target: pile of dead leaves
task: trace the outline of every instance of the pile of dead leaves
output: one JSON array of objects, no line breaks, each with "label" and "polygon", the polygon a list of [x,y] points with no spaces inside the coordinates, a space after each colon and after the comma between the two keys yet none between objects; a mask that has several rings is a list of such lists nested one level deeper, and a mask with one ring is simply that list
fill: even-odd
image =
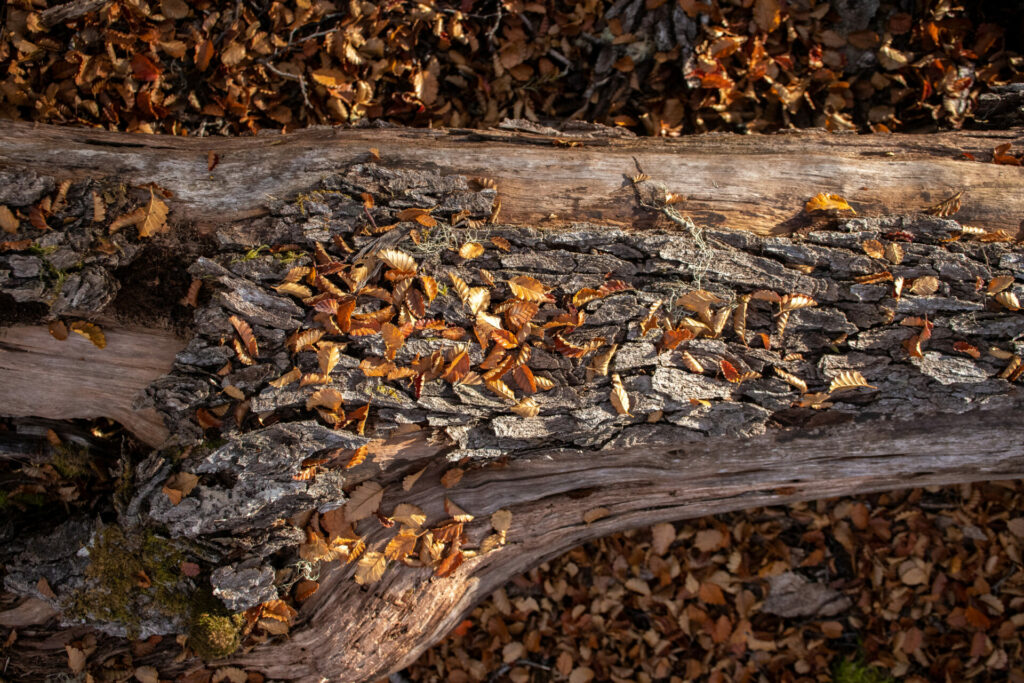
[{"label": "pile of dead leaves", "polygon": [[795,126],[823,126],[836,130],[913,130],[960,125],[971,118],[979,94],[994,85],[1022,80],[1024,58],[1019,55],[1020,18],[1010,3],[926,1],[911,14],[896,0],[874,3],[761,0],[631,0],[574,2],[502,0],[352,2],[260,0],[222,3],[209,0],[129,0],[69,4],[96,10],[68,18],[56,0],[18,0],[7,3],[6,29],[0,40],[0,116],[60,124],[81,124],[128,131],[183,134],[235,133],[376,120],[416,126],[488,127],[506,118],[575,118],[628,127],[641,134],[666,135],[713,130],[766,131]]},{"label": "pile of dead leaves", "polygon": [[473,611],[445,640],[427,652],[403,674],[414,681],[645,681],[661,680],[756,681],[833,681],[842,662],[914,683],[942,680],[1023,680],[1024,572],[1020,559],[1024,541],[1024,485],[1019,482],[994,483],[907,491],[742,512],[608,537],[581,547],[514,580]]}]

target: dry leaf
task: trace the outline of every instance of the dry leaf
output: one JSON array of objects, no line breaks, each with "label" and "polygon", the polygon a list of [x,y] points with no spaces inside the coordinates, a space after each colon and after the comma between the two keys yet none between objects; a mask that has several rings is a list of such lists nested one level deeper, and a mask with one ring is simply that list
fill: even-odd
[{"label": "dry leaf", "polygon": [[858,388],[867,388],[878,389],[874,386],[869,384],[860,372],[854,371],[842,371],[831,381],[828,393],[831,394],[839,391]]},{"label": "dry leaf", "polygon": [[1017,311],[1021,308],[1019,300],[1017,296],[1013,291],[1005,290],[997,293],[993,298],[1001,305],[1011,311]]},{"label": "dry leaf", "polygon": [[376,255],[383,260],[393,269],[402,273],[408,273],[411,278],[416,272],[418,267],[416,261],[409,255],[397,249],[382,249]]},{"label": "dry leaf", "polygon": [[75,675],[79,674],[84,670],[86,662],[86,655],[84,651],[70,645],[65,645],[65,649],[67,654],[69,668]]},{"label": "dry leaf", "polygon": [[514,296],[525,301],[537,303],[543,302],[548,300],[547,290],[541,282],[530,276],[519,276],[508,281],[509,286]]},{"label": "dry leaf", "polygon": [[925,276],[914,279],[908,289],[915,294],[925,296],[933,294],[938,290],[939,284],[939,279],[934,276]]},{"label": "dry leaf", "polygon": [[60,319],[49,322],[48,329],[49,333],[56,339],[60,341],[66,340],[68,336],[68,331],[67,327]]},{"label": "dry leaf", "polygon": [[992,278],[987,287],[987,293],[994,294],[1001,292],[1011,286],[1015,282],[1015,277],[1011,275],[1005,275]]},{"label": "dry leaf", "polygon": [[526,397],[521,400],[515,405],[510,408],[511,411],[522,417],[527,418],[535,417],[540,413],[540,408],[532,397]]},{"label": "dry leaf", "polygon": [[676,530],[673,524],[665,522],[657,524],[652,527],[652,551],[655,555],[664,556],[668,551],[671,545],[675,541],[676,535]]},{"label": "dry leaf", "polygon": [[620,415],[624,415],[633,416],[629,413],[630,405],[630,400],[628,394],[623,386],[621,378],[618,374],[612,374],[612,390],[610,395],[610,399],[613,406]]},{"label": "dry leaf", "polygon": [[303,602],[312,596],[319,589],[319,584],[317,581],[307,580],[300,580],[295,586],[294,591],[294,595],[297,602]]},{"label": "dry leaf", "polygon": [[244,320],[235,315],[230,315],[229,320],[239,335],[249,355],[254,358],[259,355],[257,340],[249,324]]},{"label": "dry leaf", "polygon": [[808,389],[807,384],[800,378],[777,367],[774,367],[775,374],[795,388],[796,388],[802,393],[807,393]]},{"label": "dry leaf", "polygon": [[880,259],[885,256],[885,246],[878,240],[867,240],[862,243],[862,247],[865,253],[870,257]]},{"label": "dry leaf", "polygon": [[443,487],[447,489],[456,486],[462,478],[466,471],[461,468],[456,467],[448,470],[443,474],[440,481]]},{"label": "dry leaf", "polygon": [[841,195],[833,194],[820,193],[806,202],[805,209],[808,213],[817,211],[834,210],[848,210],[855,214],[856,212]]},{"label": "dry leaf", "polygon": [[9,208],[3,205],[0,205],[0,229],[7,233],[13,234],[17,232],[19,226],[19,222]]},{"label": "dry leaf", "polygon": [[484,248],[482,244],[475,242],[467,242],[461,246],[458,253],[461,258],[468,260],[476,258],[480,256],[484,253]]},{"label": "dry leaf", "polygon": [[510,527],[512,519],[512,513],[507,509],[500,509],[491,514],[491,525],[493,529],[503,535],[507,533]]},{"label": "dry leaf", "polygon": [[904,258],[904,249],[898,242],[891,242],[886,245],[884,254],[887,261],[895,265],[901,264]]},{"label": "dry leaf", "polygon": [[92,323],[80,321],[75,321],[70,324],[69,329],[74,332],[86,338],[96,346],[101,349],[105,348],[106,344],[106,338],[100,327]]},{"label": "dry leaf", "polygon": [[426,467],[425,467],[403,478],[402,486],[403,490],[407,492],[410,491],[417,481],[423,474],[426,470]]},{"label": "dry leaf", "polygon": [[779,303],[780,307],[780,314],[803,308],[817,306],[817,302],[812,297],[802,294],[794,293],[782,296]]},{"label": "dry leaf", "polygon": [[372,481],[366,481],[353,490],[345,504],[344,509],[345,519],[351,524],[367,518],[376,513],[380,505],[384,491],[380,485]]},{"label": "dry leaf", "polygon": [[940,217],[946,217],[957,213],[961,207],[961,198],[964,191],[960,191],[952,196],[925,210],[925,212]]},{"label": "dry leaf", "polygon": [[299,380],[302,374],[299,369],[293,367],[291,370],[274,380],[269,382],[270,385],[277,388],[280,388]]},{"label": "dry leaf", "polygon": [[359,560],[354,576],[354,580],[361,585],[371,584],[379,581],[382,577],[386,568],[387,558],[383,553],[374,551],[366,551]]},{"label": "dry leaf", "polygon": [[140,238],[147,238],[167,231],[169,227],[166,222],[169,210],[166,204],[157,198],[152,188],[150,188],[150,200],[145,207],[140,207],[131,212],[116,219],[108,226],[109,233],[113,233],[125,227],[136,225]]},{"label": "dry leaf", "polygon": [[400,503],[395,508],[391,516],[392,519],[413,529],[419,528],[426,522],[426,515],[420,508],[414,505],[405,503]]}]

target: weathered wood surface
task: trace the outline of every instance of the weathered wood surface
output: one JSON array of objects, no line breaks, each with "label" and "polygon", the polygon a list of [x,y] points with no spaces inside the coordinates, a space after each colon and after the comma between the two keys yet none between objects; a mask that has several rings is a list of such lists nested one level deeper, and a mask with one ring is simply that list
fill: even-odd
[{"label": "weathered wood surface", "polygon": [[169,371],[176,355],[186,343],[167,331],[132,328],[108,327],[105,332],[107,348],[99,349],[81,336],[73,334],[63,342],[52,337],[45,326],[19,325],[11,327],[0,327],[0,401],[2,414],[13,416],[34,416],[57,419],[108,417],[121,423],[147,444],[157,447],[167,438],[168,432],[159,415],[151,408],[134,408],[133,403],[151,382]]},{"label": "weathered wood surface", "polygon": [[[474,220],[489,216],[496,193],[436,172],[363,163],[317,173],[301,203],[288,195],[264,202],[263,217],[217,228],[217,248],[192,264],[189,273],[205,283],[191,338],[166,371],[170,334],[134,366],[113,343],[95,357],[102,363],[134,368],[110,378],[122,396],[107,409],[125,405],[149,373],[159,374],[146,393],[184,450],[156,453],[137,466],[131,501],[113,501],[111,510],[127,533],[159,534],[203,567],[198,579],[176,578],[175,591],[220,590],[238,612],[289,590],[274,570],[296,571],[298,558],[320,564],[321,589],[302,605],[289,637],[260,645],[230,660],[282,680],[369,680],[410,661],[488,592],[517,572],[589,538],[631,527],[770,503],[892,488],[1024,476],[1024,428],[1013,418],[1024,404],[1009,358],[1024,354],[1024,312],[987,290],[1002,278],[1001,291],[1024,297],[1024,262],[1019,245],[965,233],[957,221],[919,215],[817,222],[796,236],[762,237],[736,230],[701,228],[662,210],[664,230],[622,230],[606,225],[580,224],[556,230],[505,224],[439,229],[417,242],[410,235],[424,226],[405,220],[381,235],[363,228],[391,224],[403,208],[431,205],[442,225],[465,210]],[[421,507],[431,528],[451,520],[445,497],[472,515],[461,547],[475,550],[489,533],[489,515],[502,507],[513,514],[506,544],[467,559],[450,577],[434,577],[434,567],[391,563],[380,582],[361,588],[352,581],[352,565],[310,559],[310,534],[322,533],[308,511],[330,512],[367,481],[384,487],[379,513],[390,516],[399,502]],[[48,258],[83,263],[57,294],[32,287],[43,257],[19,256],[3,289],[94,318],[125,284],[113,280],[140,251],[130,230],[118,232],[116,257],[82,251],[104,228],[90,222],[89,185],[73,186],[62,216],[68,236],[46,233]],[[474,327],[500,320],[516,333],[513,352],[529,348],[527,364],[556,388],[535,394],[539,417],[512,416],[510,400],[417,362],[435,356],[447,367],[464,343],[476,370],[485,356]],[[419,394],[410,378],[371,377],[360,365],[387,354],[382,334],[331,333],[310,298],[275,290],[293,268],[315,265],[329,275],[303,280],[337,304],[358,296],[359,311],[381,311],[389,299],[411,326],[393,355],[395,365],[431,375]],[[7,546],[7,589],[42,599],[35,582],[44,574],[65,610],[89,583],[82,554],[95,528],[92,518],[75,520],[50,534],[60,552],[41,559],[38,539],[17,537]],[[120,595],[129,619],[79,611],[68,623],[83,619],[110,634],[177,632],[189,628],[187,615],[156,613],[144,590]],[[490,291],[477,316],[452,284],[418,314],[423,282],[389,270],[375,255],[395,246],[413,256],[419,274]],[[340,348],[333,368],[309,385],[269,383],[293,366],[309,377],[322,370],[316,350],[286,341],[296,330],[322,328]],[[611,377],[586,371],[594,352],[578,354],[554,336],[560,329],[576,345],[603,337],[598,354],[617,344],[610,366],[630,398],[630,416],[610,403]],[[533,276],[548,290],[530,325],[510,322],[498,308],[513,299],[507,280]],[[372,405],[366,435],[325,426],[338,411],[316,412],[307,401],[324,387],[337,393],[346,412]],[[379,552],[398,530],[373,514],[351,524],[371,552]],[[177,470],[198,475],[198,486],[176,504],[160,488]],[[671,180],[648,168],[655,177],[629,189],[622,202],[638,212],[637,197],[652,197]],[[231,315],[250,323],[260,351],[243,363]],[[143,660],[171,673],[201,666],[195,658],[176,663],[171,645]],[[816,305],[791,311],[783,331],[779,303],[770,293],[809,295]],[[872,386],[823,396],[840,372],[860,372]],[[626,284],[606,296],[574,306],[573,294],[619,280]],[[678,297],[700,288],[716,297],[703,314]],[[416,331],[409,316],[467,331],[459,342],[428,326]],[[452,251],[469,238],[486,245],[484,255],[466,262]],[[665,326],[697,330],[675,350],[665,349]],[[911,339],[926,316],[935,331],[915,354]],[[466,469],[460,482],[444,489],[439,478],[456,464]],[[661,300],[659,329],[644,333],[638,327]],[[22,636],[23,652],[44,652],[55,643]],[[862,245],[870,239],[887,243],[890,257],[870,256]],[[344,467],[347,457],[361,444],[370,447],[365,463]],[[798,391],[774,371],[795,374],[809,386]],[[8,346],[27,334],[44,339],[40,328],[7,334]],[[423,466],[427,470],[407,492],[400,482]],[[750,377],[729,382],[723,361]],[[333,458],[310,476],[310,456]],[[33,344],[21,344],[20,362],[32,364]],[[252,245],[293,245],[278,255]],[[508,376],[517,400],[530,392]],[[705,370],[691,368],[679,351],[686,350]],[[365,209],[362,192],[375,196],[374,208]],[[974,356],[956,350],[959,342],[978,350]],[[327,246],[318,261],[311,255],[317,243]],[[349,254],[334,237],[346,239],[357,254]]]},{"label": "weathered wood surface", "polygon": [[[382,164],[494,178],[501,189],[503,222],[551,226],[589,220],[631,225],[639,218],[626,178],[643,169],[686,198],[686,212],[698,222],[766,234],[785,234],[798,225],[803,202],[819,192],[840,193],[863,215],[914,211],[933,205],[960,190],[966,190],[962,220],[992,230],[1018,231],[1024,210],[1023,169],[989,163],[995,145],[1022,141],[1022,130],[949,132],[930,135],[855,135],[807,131],[771,136],[709,135],[654,140],[603,136],[601,132],[539,134],[512,130],[311,129],[289,134],[229,139],[134,135],[0,120],[0,165],[82,177],[114,175],[135,183],[154,182],[176,193],[170,204],[178,217],[211,230],[225,222],[260,214],[268,198],[285,198],[315,185],[320,178],[346,166],[371,160],[370,148],[379,150]],[[559,147],[555,139],[582,141],[580,147]],[[219,155],[217,167],[208,171],[208,153]]]},{"label": "weathered wood surface", "polygon": [[[535,457],[511,463],[506,469],[470,471],[455,489],[447,492],[436,485],[413,495],[387,495],[383,507],[411,500],[427,511],[440,516],[445,494],[482,516],[504,507],[514,511],[509,544],[465,563],[451,578],[433,579],[424,571],[391,573],[368,593],[347,578],[347,572],[331,568],[321,579],[321,590],[303,607],[301,628],[278,648],[254,651],[235,661],[284,680],[318,681],[323,677],[368,681],[411,664],[425,648],[452,630],[472,607],[512,577],[593,538],[646,525],[762,506],[901,488],[1014,478],[1024,475],[1024,426],[1001,412],[963,415],[948,419],[926,419],[913,423],[850,425],[813,431],[796,437],[776,433],[745,440],[724,439],[713,443],[609,453]],[[585,511],[606,507],[609,515],[588,525],[582,520]]]}]

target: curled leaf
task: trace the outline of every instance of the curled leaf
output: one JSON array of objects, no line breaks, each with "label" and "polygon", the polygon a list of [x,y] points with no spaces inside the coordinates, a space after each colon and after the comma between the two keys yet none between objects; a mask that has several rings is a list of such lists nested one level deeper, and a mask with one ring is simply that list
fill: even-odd
[{"label": "curled leaf", "polygon": [[535,400],[531,397],[525,397],[509,409],[521,417],[528,418],[536,417],[539,413],[540,409]]},{"label": "curled leaf", "polygon": [[808,387],[804,381],[795,375],[785,371],[777,367],[774,367],[774,371],[776,375],[798,390],[802,393],[807,393]]},{"label": "curled leaf", "polygon": [[620,415],[625,415],[632,416],[629,412],[630,406],[630,401],[629,396],[623,385],[621,378],[618,374],[612,374],[612,390],[610,395],[610,399],[613,406]]},{"label": "curled leaf", "polygon": [[848,210],[855,214],[856,212],[843,197],[837,194],[833,194],[819,193],[806,202],[805,207],[805,211],[809,213],[817,211],[834,210]]},{"label": "curled leaf", "polygon": [[828,393],[831,394],[844,390],[859,388],[867,388],[878,389],[874,386],[869,384],[860,372],[856,371],[842,371],[831,381]]},{"label": "curled leaf", "polygon": [[106,344],[106,338],[100,327],[92,323],[81,321],[75,321],[70,324],[69,329],[74,332],[86,338],[96,346],[101,349],[105,348]]}]

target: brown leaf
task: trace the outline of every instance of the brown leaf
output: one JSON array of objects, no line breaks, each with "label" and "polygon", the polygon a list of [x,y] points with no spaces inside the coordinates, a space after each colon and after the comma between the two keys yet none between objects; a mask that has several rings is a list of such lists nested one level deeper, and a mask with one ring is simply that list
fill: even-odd
[{"label": "brown leaf", "polygon": [[847,209],[856,215],[856,212],[841,195],[833,194],[819,193],[806,202],[805,209],[808,213],[817,211],[834,210],[842,211]]},{"label": "brown leaf", "polygon": [[72,673],[79,674],[84,670],[86,662],[86,655],[84,651],[70,645],[65,645],[65,649],[68,657],[68,666]]},{"label": "brown leaf", "polygon": [[92,323],[81,321],[75,321],[70,324],[69,329],[74,332],[86,338],[96,346],[101,349],[105,348],[106,344],[106,338],[100,327]]},{"label": "brown leaf", "polygon": [[19,226],[19,222],[9,208],[3,205],[0,205],[0,229],[7,233],[13,234],[17,232]]},{"label": "brown leaf", "polygon": [[131,58],[131,66],[134,78],[141,81],[148,82],[156,81],[160,77],[162,70],[159,64],[146,55],[140,52],[135,52]]},{"label": "brown leaf", "polygon": [[939,284],[939,279],[934,276],[922,276],[914,279],[908,289],[915,294],[925,296],[933,294],[938,290]]},{"label": "brown leaf", "polygon": [[459,256],[464,259],[468,260],[476,258],[480,256],[484,253],[484,248],[482,244],[475,242],[467,242],[460,247],[459,252]]},{"label": "brown leaf", "polygon": [[356,583],[363,585],[375,583],[381,579],[386,568],[387,562],[387,558],[383,553],[374,551],[368,551],[363,554],[358,563],[354,577]]},{"label": "brown leaf", "polygon": [[404,477],[402,485],[403,491],[410,491],[416,482],[423,474],[426,470],[426,466],[424,468]]},{"label": "brown leaf", "polygon": [[829,391],[830,394],[843,390],[859,388],[869,388],[878,389],[875,386],[868,384],[862,374],[856,371],[842,371],[833,378],[830,384]]},{"label": "brown leaf", "polygon": [[369,517],[378,511],[384,491],[380,485],[372,481],[365,481],[350,494],[344,508],[345,518],[350,524]]},{"label": "brown leaf", "polygon": [[48,326],[49,333],[56,339],[60,341],[66,340],[68,336],[68,330],[64,322],[58,319],[50,322]]},{"label": "brown leaf", "polygon": [[621,377],[617,374],[612,374],[612,390],[610,395],[610,399],[613,406],[620,415],[632,416],[629,411],[630,407],[630,398],[622,383]]},{"label": "brown leaf", "polygon": [[455,467],[447,470],[441,478],[441,483],[444,488],[449,489],[457,485],[462,478],[465,472],[462,468]]}]

